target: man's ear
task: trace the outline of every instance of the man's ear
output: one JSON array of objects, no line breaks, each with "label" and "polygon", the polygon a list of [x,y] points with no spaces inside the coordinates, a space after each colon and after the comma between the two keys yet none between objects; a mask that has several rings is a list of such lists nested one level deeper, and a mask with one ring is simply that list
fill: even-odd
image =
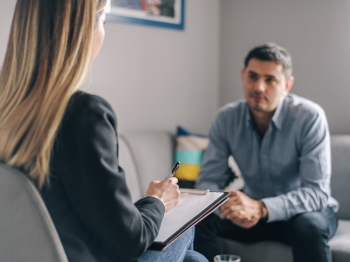
[{"label": "man's ear", "polygon": [[243,81],[244,78],[245,68],[242,68],[240,72],[242,81]]},{"label": "man's ear", "polygon": [[285,97],[290,91],[291,90],[294,83],[294,78],[295,77],[291,76],[286,80],[286,84],[283,94]]}]

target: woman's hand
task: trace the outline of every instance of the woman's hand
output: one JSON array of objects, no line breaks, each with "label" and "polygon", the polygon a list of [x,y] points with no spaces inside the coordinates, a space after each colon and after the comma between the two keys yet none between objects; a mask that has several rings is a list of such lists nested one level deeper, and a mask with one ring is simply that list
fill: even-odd
[{"label": "woman's hand", "polygon": [[149,196],[157,198],[162,201],[165,207],[165,211],[167,211],[174,207],[178,202],[180,197],[180,195],[179,186],[177,185],[178,179],[174,177],[159,181],[153,181],[150,183],[145,196]]}]

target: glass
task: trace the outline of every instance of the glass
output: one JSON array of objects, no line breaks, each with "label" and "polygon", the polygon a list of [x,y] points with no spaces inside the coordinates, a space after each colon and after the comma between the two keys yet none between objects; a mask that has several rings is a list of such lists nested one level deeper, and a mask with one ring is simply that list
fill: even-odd
[{"label": "glass", "polygon": [[218,255],[214,257],[214,262],[241,262],[241,258],[239,256],[230,254],[220,254],[222,255]]}]

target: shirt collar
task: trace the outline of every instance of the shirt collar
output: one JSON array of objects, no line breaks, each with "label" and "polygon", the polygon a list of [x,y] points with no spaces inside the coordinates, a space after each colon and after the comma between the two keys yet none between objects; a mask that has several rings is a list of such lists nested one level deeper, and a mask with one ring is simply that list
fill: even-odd
[{"label": "shirt collar", "polygon": [[[281,129],[282,127],[283,119],[283,115],[282,110],[284,102],[285,97],[283,95],[280,100],[280,102],[272,118],[272,121],[276,127],[276,128]],[[246,103],[246,126],[249,127],[255,128],[255,124],[252,118],[252,115],[250,111],[248,103]]]},{"label": "shirt collar", "polygon": [[252,115],[250,111],[248,103],[245,104],[246,120],[246,126],[247,128],[251,127],[251,128],[255,129],[255,124],[252,118]]},{"label": "shirt collar", "polygon": [[272,121],[276,127],[276,128],[280,129],[282,128],[283,118],[284,120],[282,110],[284,102],[285,97],[283,95],[280,100],[280,102],[273,116]]}]

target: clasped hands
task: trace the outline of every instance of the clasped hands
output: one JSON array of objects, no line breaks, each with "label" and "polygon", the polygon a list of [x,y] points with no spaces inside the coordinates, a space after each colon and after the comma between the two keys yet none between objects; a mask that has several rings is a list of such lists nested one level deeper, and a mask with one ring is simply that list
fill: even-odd
[{"label": "clasped hands", "polygon": [[235,224],[241,227],[246,228],[250,228],[257,224],[260,219],[267,217],[268,212],[264,204],[261,200],[255,200],[249,197],[243,193],[239,191],[225,190],[225,192],[229,192],[229,199],[221,206],[220,211],[220,217],[223,219],[228,219]]}]

